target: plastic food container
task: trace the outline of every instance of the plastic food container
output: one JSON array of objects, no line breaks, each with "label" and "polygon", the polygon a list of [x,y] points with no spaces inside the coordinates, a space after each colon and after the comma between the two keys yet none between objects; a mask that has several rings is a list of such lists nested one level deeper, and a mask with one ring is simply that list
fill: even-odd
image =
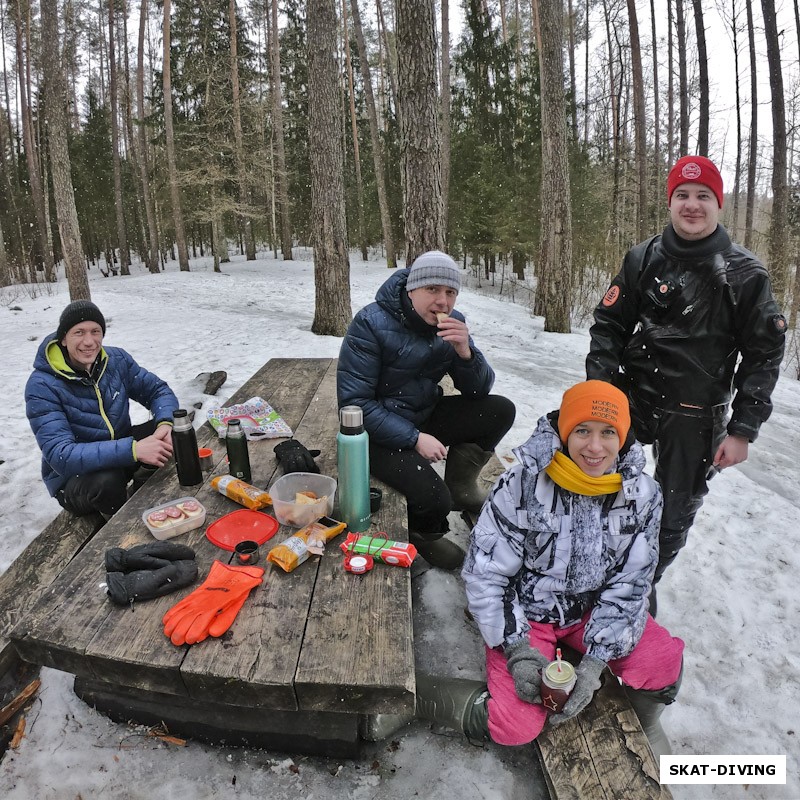
[{"label": "plastic food container", "polygon": [[142,515],[142,520],[155,538],[159,540],[169,539],[200,527],[204,524],[206,517],[206,508],[194,498],[186,496],[145,510]]},{"label": "plastic food container", "polygon": [[[302,528],[323,517],[332,513],[337,485],[336,480],[328,476],[304,472],[294,472],[281,476],[269,489],[275,516],[282,524]],[[298,495],[303,492],[309,492],[316,496],[316,500],[310,497],[298,501]]]}]

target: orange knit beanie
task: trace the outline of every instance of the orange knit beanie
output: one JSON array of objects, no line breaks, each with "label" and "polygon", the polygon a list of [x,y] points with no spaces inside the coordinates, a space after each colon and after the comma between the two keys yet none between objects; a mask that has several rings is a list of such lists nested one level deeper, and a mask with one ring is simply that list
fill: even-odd
[{"label": "orange knit beanie", "polygon": [[628,401],[624,393],[609,383],[597,380],[589,380],[575,385],[564,393],[559,413],[558,426],[560,438],[565,443],[576,426],[586,421],[595,420],[607,423],[616,429],[621,444],[625,442],[630,428],[630,414]]}]

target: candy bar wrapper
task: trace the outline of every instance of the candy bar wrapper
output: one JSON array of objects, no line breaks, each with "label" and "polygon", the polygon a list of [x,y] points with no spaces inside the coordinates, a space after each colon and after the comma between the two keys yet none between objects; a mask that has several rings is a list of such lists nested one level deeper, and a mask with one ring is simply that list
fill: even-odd
[{"label": "candy bar wrapper", "polygon": [[389,540],[383,532],[376,535],[362,535],[350,533],[339,547],[346,553],[368,554],[379,559],[384,563],[393,566],[410,567],[417,554],[417,549],[413,544]]}]

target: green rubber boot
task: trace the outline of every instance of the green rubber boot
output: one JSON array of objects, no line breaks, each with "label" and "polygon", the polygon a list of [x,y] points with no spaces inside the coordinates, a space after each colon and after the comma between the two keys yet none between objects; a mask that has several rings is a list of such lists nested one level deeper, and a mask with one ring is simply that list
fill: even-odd
[{"label": "green rubber boot", "polygon": [[664,731],[660,721],[661,716],[666,705],[670,704],[675,700],[682,681],[683,667],[675,683],[663,689],[657,690],[635,690],[623,684],[623,688],[639,721],[646,736],[658,764],[660,755],[672,755],[671,745]]},{"label": "green rubber boot", "polygon": [[458,569],[462,566],[466,553],[459,545],[443,536],[436,539],[427,539],[415,532],[409,532],[409,541],[416,547],[419,554],[432,566],[447,570],[453,570]]},{"label": "green rubber boot", "polygon": [[[488,739],[488,693],[485,683],[478,681],[447,677],[432,676],[418,673],[416,679],[416,718],[426,719],[464,733],[470,740],[481,741]],[[362,717],[359,731],[361,738],[370,741],[379,741],[389,737],[410,723],[415,717],[411,715],[379,714]]]},{"label": "green rubber boot", "polygon": [[489,695],[485,683],[479,681],[457,678],[427,675],[418,673],[416,677],[416,710],[417,716],[464,733],[471,740],[483,741],[488,738],[488,703]]},{"label": "green rubber boot", "polygon": [[450,447],[447,455],[444,480],[450,491],[454,510],[461,511],[468,511],[478,515],[489,492],[489,487],[480,487],[477,481],[482,470],[492,456],[494,452],[482,450],[476,443],[462,443]]}]

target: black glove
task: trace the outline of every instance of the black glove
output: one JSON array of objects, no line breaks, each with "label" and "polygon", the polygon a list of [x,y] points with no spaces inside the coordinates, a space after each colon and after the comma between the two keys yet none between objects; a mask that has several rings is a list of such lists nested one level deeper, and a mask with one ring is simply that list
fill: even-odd
[{"label": "black glove", "polygon": [[189,585],[196,580],[198,573],[197,563],[193,560],[181,560],[172,562],[165,562],[165,566],[155,569],[136,570],[128,573],[118,572],[110,572],[106,574],[107,592],[113,603],[120,605],[133,605],[134,601],[157,598]]},{"label": "black glove", "polygon": [[319,473],[320,469],[313,459],[320,455],[321,450],[309,450],[296,439],[290,439],[276,445],[273,450],[285,473],[302,472]]},{"label": "black glove", "polygon": [[606,666],[606,662],[592,656],[584,655],[576,670],[576,683],[561,712],[550,716],[549,720],[551,724],[557,725],[575,716],[587,706],[592,699],[596,690],[600,688],[601,682],[601,675]]},{"label": "black glove", "polygon": [[541,670],[546,667],[549,661],[540,651],[532,647],[527,638],[519,640],[504,651],[508,658],[507,667],[514,680],[516,692],[519,698],[528,703],[540,703]]},{"label": "black glove", "polygon": [[154,570],[166,566],[173,561],[191,560],[195,559],[195,552],[188,546],[167,541],[155,541],[126,549],[117,547],[108,549],[105,554],[106,571],[126,573],[136,570]]}]

